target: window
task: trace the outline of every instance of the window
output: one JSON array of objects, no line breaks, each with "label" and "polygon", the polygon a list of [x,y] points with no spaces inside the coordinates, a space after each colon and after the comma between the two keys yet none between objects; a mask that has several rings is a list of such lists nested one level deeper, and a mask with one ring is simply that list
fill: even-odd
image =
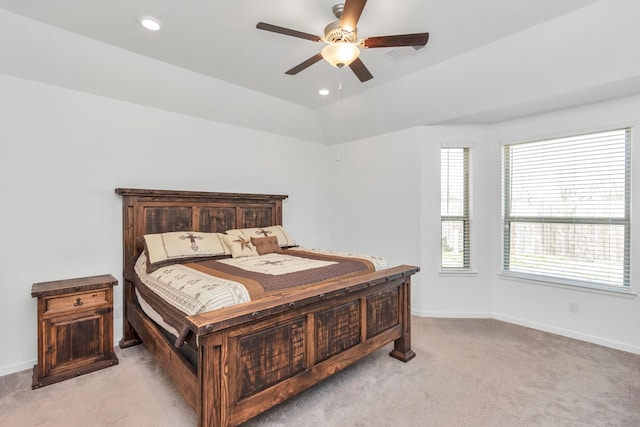
[{"label": "window", "polygon": [[441,148],[441,269],[446,270],[470,269],[470,231],[469,208],[469,148]]},{"label": "window", "polygon": [[630,288],[630,195],[631,129],[623,129],[550,140],[503,146],[503,271],[567,284],[591,287],[605,287]]}]

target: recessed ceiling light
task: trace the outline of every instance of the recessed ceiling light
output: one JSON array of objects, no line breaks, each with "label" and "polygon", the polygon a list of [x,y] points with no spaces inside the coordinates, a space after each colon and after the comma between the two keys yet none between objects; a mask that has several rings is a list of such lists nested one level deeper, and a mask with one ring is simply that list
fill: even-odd
[{"label": "recessed ceiling light", "polygon": [[329,94],[331,92],[327,89],[320,89],[318,92],[320,95],[325,96]]},{"label": "recessed ceiling light", "polygon": [[140,18],[140,22],[143,26],[149,30],[153,31],[157,31],[161,28],[161,23],[156,19],[152,17],[146,16],[144,16]]}]

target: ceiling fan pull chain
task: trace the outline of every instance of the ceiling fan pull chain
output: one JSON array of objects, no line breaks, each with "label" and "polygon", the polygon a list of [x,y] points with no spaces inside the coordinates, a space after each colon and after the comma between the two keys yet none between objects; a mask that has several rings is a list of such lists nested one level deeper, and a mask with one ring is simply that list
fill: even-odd
[{"label": "ceiling fan pull chain", "polygon": [[336,93],[336,144],[340,143],[340,93],[342,89],[342,68],[338,68],[338,83]]}]

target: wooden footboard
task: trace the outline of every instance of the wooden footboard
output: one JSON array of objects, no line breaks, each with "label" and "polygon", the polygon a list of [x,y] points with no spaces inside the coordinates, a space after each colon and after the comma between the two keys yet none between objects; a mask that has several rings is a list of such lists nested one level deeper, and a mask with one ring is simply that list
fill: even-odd
[{"label": "wooden footboard", "polygon": [[[223,313],[214,312],[191,317],[195,330],[212,331],[199,335],[199,348],[200,368],[198,374],[202,394],[198,402],[199,426],[218,426],[237,425],[272,407],[348,366],[390,342],[395,342],[391,355],[406,362],[415,356],[410,346],[410,276],[418,270],[414,267],[402,266],[383,272],[379,272],[364,281],[360,277],[325,287],[325,292],[297,299],[293,294],[283,296],[267,304],[261,303],[247,308],[236,317],[229,318]],[[239,321],[249,315],[251,320]]]},{"label": "wooden footboard", "polygon": [[251,302],[189,317],[190,326],[198,354],[197,367],[189,362],[137,305],[133,285],[126,277],[126,272],[141,253],[140,237],[145,234],[173,231],[192,231],[222,232],[232,228],[263,227],[282,224],[282,202],[287,196],[152,190],[116,189],[117,193],[123,196],[123,219],[124,263],[125,267],[123,337],[119,345],[123,348],[143,342],[175,382],[177,387],[197,412],[198,426],[234,426],[249,419],[328,377],[383,346],[395,342],[390,355],[405,362],[415,357],[411,347],[410,300],[410,277],[418,271],[418,267],[402,266],[276,294]]}]

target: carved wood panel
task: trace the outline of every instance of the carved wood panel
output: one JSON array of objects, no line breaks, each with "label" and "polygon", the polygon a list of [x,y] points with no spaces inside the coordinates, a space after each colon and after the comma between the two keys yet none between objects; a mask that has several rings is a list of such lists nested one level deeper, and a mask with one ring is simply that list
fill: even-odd
[{"label": "carved wood panel", "polygon": [[332,309],[320,312],[315,315],[316,358],[316,363],[326,359],[347,349],[360,343],[360,301],[358,300]]},{"label": "carved wood panel", "polygon": [[228,230],[236,228],[236,216],[235,218],[236,210],[232,207],[224,207],[208,208],[200,208],[199,223],[199,231],[204,232],[214,232],[223,233]]},{"label": "carved wood panel", "polygon": [[50,319],[49,327],[52,337],[50,340],[51,346],[51,357],[50,366],[52,370],[61,367],[71,362],[76,363],[88,358],[96,357],[104,353],[104,316],[100,314],[93,314],[79,319],[73,318]]},{"label": "carved wood panel", "polygon": [[240,399],[250,396],[300,372],[305,369],[305,336],[306,318],[298,318],[284,324],[254,333],[239,339],[239,347],[240,355],[239,362],[241,369]]},{"label": "carved wood panel", "polygon": [[170,206],[168,207],[147,207],[144,209],[145,223],[144,234],[149,234],[179,231],[189,231],[193,230],[192,225],[192,207],[182,207]]},{"label": "carved wood panel", "polygon": [[392,289],[366,297],[367,304],[366,308],[367,316],[367,338],[372,337],[398,324],[399,324],[399,288],[392,288]]},{"label": "carved wood panel", "polygon": [[238,228],[248,228],[265,227],[270,226],[275,224],[272,217],[273,212],[271,207],[245,207],[241,209],[241,222]]}]

